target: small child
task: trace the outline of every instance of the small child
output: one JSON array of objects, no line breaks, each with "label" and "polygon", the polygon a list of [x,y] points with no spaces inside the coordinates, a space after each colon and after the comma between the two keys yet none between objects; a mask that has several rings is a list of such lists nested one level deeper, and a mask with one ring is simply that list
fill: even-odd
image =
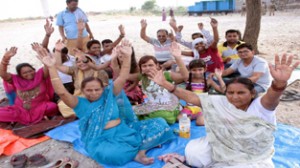
[{"label": "small child", "polygon": [[[209,88],[212,87],[218,92],[223,93],[225,92],[225,84],[221,76],[222,76],[222,72],[220,69],[216,69],[214,74],[212,72],[206,80],[206,63],[201,59],[195,59],[190,62],[188,67],[189,69],[189,77],[186,81],[186,89],[192,91],[197,95],[204,92],[208,92]],[[181,113],[178,117],[178,121],[181,118],[184,113],[188,115],[191,119],[192,120],[196,119],[196,125],[204,126],[204,118],[202,114],[202,109],[198,106],[193,105],[188,103],[181,111]],[[217,79],[219,81],[220,85],[213,81],[213,77],[214,75]]]}]

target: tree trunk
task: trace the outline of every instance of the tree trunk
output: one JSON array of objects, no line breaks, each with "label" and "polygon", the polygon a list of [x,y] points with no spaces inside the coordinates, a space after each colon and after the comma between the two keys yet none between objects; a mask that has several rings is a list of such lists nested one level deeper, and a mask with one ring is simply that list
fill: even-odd
[{"label": "tree trunk", "polygon": [[257,44],[260,30],[261,18],[261,0],[246,0],[246,7],[247,11],[246,16],[246,25],[244,33],[243,40],[244,41],[252,45],[255,52],[257,54],[259,53]]}]

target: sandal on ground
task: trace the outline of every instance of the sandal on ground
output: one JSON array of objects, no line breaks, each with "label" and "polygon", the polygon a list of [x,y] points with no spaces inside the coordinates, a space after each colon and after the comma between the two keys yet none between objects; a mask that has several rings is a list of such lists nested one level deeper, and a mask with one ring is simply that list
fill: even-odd
[{"label": "sandal on ground", "polygon": [[77,168],[79,164],[80,163],[76,160],[71,160],[69,161],[63,166],[60,168]]},{"label": "sandal on ground", "polygon": [[28,158],[29,164],[31,166],[43,166],[47,164],[48,164],[48,162],[44,156],[40,154],[36,154]]},{"label": "sandal on ground", "polygon": [[26,155],[24,154],[20,155],[15,155],[11,157],[10,162],[10,163],[13,167],[14,168],[24,168],[26,165],[27,159],[28,159]]},{"label": "sandal on ground", "polygon": [[174,157],[175,158],[170,159],[163,167],[164,168],[191,168],[189,167],[179,160],[178,159]]},{"label": "sandal on ground", "polygon": [[69,157],[65,157],[63,158],[58,160],[54,162],[52,162],[44,166],[38,168],[59,168],[63,166],[68,162],[70,161],[70,158]]},{"label": "sandal on ground", "polygon": [[286,90],[288,91],[284,91],[280,99],[280,101],[295,101],[300,100],[300,93],[295,90]]},{"label": "sandal on ground", "polygon": [[185,157],[180,155],[176,153],[169,153],[171,154],[167,154],[159,156],[158,159],[165,162],[166,164],[162,167],[165,168],[190,168],[184,163],[185,161]]}]

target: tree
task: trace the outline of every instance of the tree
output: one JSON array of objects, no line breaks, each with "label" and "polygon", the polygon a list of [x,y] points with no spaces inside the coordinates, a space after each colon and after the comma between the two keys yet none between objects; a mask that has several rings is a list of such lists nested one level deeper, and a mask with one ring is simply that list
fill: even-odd
[{"label": "tree", "polygon": [[247,10],[246,19],[246,25],[244,33],[243,40],[244,41],[252,45],[254,50],[256,54],[259,53],[257,43],[259,35],[261,22],[261,0],[246,0],[246,6]]},{"label": "tree", "polygon": [[154,9],[156,5],[156,1],[154,0],[148,0],[150,1],[146,1],[142,6],[141,9],[147,11],[153,10]]}]

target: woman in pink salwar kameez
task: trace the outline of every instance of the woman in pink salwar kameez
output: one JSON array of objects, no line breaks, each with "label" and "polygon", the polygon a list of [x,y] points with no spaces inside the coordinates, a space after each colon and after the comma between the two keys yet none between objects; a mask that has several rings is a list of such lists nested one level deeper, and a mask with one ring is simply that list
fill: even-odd
[{"label": "woman in pink salwar kameez", "polygon": [[46,116],[51,116],[55,115],[58,111],[57,105],[52,101],[54,93],[49,77],[47,68],[41,68],[36,71],[30,64],[26,63],[19,64],[16,68],[17,74],[12,74],[7,72],[7,67],[11,58],[15,55],[17,51],[17,47],[11,47],[4,55],[1,62],[0,67],[0,75],[4,82],[5,87],[6,91],[14,92],[16,93],[16,97],[14,101],[14,105],[9,106],[5,107],[0,107],[0,122],[18,122],[27,125],[37,123],[42,120]]}]

